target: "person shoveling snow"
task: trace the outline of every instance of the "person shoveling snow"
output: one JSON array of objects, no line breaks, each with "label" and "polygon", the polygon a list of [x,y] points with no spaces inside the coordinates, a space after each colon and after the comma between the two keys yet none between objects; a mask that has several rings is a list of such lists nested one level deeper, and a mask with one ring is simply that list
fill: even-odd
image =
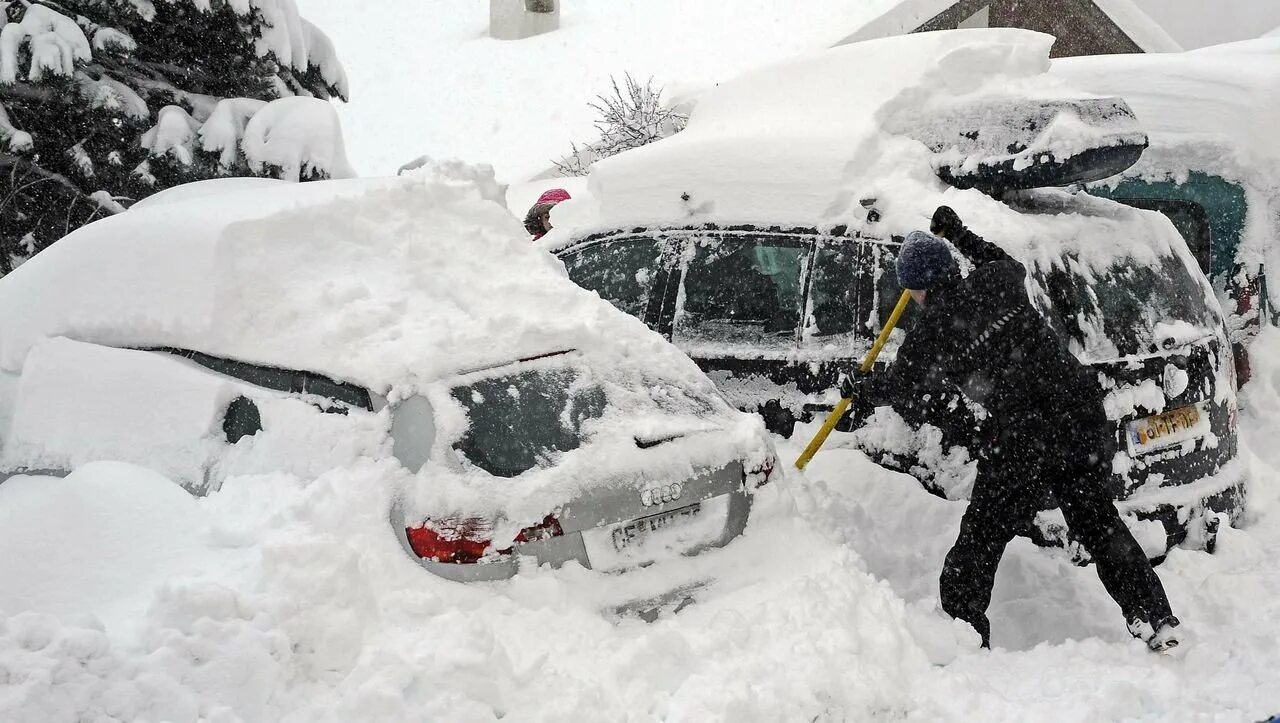
[{"label": "person shoveling snow", "polygon": [[1157,652],[1178,647],[1178,620],[1172,613],[1163,586],[1140,546],[1120,518],[1106,487],[1116,444],[1104,408],[1102,387],[1029,302],[1024,283],[1026,268],[1001,249],[969,230],[953,210],[943,205],[934,213],[931,231],[952,242],[976,267],[962,280],[946,242],[921,230],[909,234],[896,261],[899,282],[924,309],[887,372],[874,377],[858,374],[846,379],[844,393],[858,404],[880,406],[955,384],[990,412],[983,434],[988,443],[979,455],[978,476],[956,540],[946,558],[940,581],[941,606],[948,614],[971,624],[990,647],[990,624],[986,616],[998,565],[1008,543],[1031,523],[1048,488],[1057,499],[1070,529],[1091,555],[1107,592],[1121,606],[1131,633]]}]

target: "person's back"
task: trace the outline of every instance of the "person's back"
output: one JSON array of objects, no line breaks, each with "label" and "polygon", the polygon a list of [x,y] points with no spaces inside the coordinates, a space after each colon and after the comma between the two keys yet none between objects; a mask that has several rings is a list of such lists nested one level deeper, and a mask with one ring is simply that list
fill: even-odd
[{"label": "person's back", "polygon": [[1143,552],[1119,516],[1108,491],[1117,440],[1115,425],[1106,417],[1100,384],[1032,305],[1025,285],[1026,269],[998,247],[970,232],[950,208],[940,207],[930,228],[955,244],[976,266],[963,280],[944,241],[917,230],[902,244],[897,262],[898,281],[923,308],[886,373],[849,381],[844,395],[864,405],[909,403],[934,391],[955,387],[988,410],[982,443],[976,450],[978,475],[955,543],[947,555],[940,581],[940,598],[945,612],[972,624],[989,646],[991,629],[986,614],[998,564],[1009,541],[1031,524],[1047,491],[1057,499],[1070,531],[1091,554],[1101,581],[1122,609],[1131,632],[1157,651],[1177,647],[1177,618],[1172,615],[1162,585]]},{"label": "person's back", "polygon": [[923,333],[915,335],[924,348],[914,352],[932,357],[941,366],[944,377],[995,416],[1004,418],[1037,415],[1050,410],[1065,411],[1102,402],[1102,390],[1095,375],[1069,351],[1064,340],[1031,304],[1025,286],[1026,271],[1023,265],[989,242],[962,228],[956,231],[953,243],[976,265],[968,277],[939,285],[929,291],[930,300],[915,324]]}]

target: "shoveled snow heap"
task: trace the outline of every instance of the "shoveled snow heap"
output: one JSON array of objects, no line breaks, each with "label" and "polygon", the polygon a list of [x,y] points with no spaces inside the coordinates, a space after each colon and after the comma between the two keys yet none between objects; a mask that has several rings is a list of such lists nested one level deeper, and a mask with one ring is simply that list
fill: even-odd
[{"label": "shoveled snow heap", "polygon": [[[881,470],[834,437],[808,470],[764,487],[747,534],[720,551],[620,576],[578,568],[530,570],[503,584],[463,585],[432,577],[407,558],[385,522],[392,487],[386,466],[362,463],[303,478],[275,475],[233,478],[217,495],[192,501],[151,471],[116,463],[88,465],[66,480],[19,476],[0,485],[0,671],[0,719],[22,723],[69,723],[89,719],[197,721],[562,720],[589,712],[597,719],[998,721],[1189,720],[1259,721],[1280,710],[1280,477],[1270,443],[1280,431],[1280,335],[1268,328],[1260,338],[1242,429],[1253,480],[1248,525],[1222,530],[1216,554],[1176,549],[1159,569],[1175,610],[1199,637],[1182,660],[1153,655],[1129,636],[1094,570],[1017,539],[999,568],[991,611],[995,651],[976,651],[976,634],[936,613],[937,576],[965,505],[934,498],[909,477]],[[637,579],[696,573],[715,578],[693,606],[650,624],[600,614],[609,593]]]},{"label": "shoveled snow heap", "polygon": [[567,281],[560,262],[529,245],[527,233],[500,203],[501,191],[489,172],[445,163],[408,178],[259,186],[145,206],[96,222],[67,236],[0,283],[0,307],[9,310],[0,326],[0,369],[19,370],[30,346],[41,338],[61,335],[118,347],[177,347],[285,368],[310,370],[386,392],[392,385],[411,386],[450,373],[582,346],[593,346],[603,332],[613,341],[618,354],[643,353],[664,343],[641,324]]}]

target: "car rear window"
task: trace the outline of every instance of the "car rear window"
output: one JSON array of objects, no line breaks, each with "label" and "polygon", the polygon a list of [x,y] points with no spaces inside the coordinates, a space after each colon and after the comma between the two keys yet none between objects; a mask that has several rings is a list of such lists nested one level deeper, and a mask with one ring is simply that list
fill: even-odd
[{"label": "car rear window", "polygon": [[1098,361],[1124,356],[1156,352],[1159,348],[1157,326],[1185,322],[1208,333],[1220,326],[1221,320],[1206,298],[1206,287],[1176,256],[1166,255],[1153,265],[1123,261],[1092,280],[1074,270],[1080,268],[1067,256],[1065,267],[1055,267],[1048,272],[1036,271],[1032,275],[1051,303],[1050,320],[1079,345],[1088,359]]},{"label": "car rear window", "polygon": [[453,446],[467,461],[495,476],[514,477],[533,468],[551,466],[558,454],[579,448],[584,440],[584,424],[603,415],[606,407],[605,392],[578,369],[559,367],[548,369],[538,369],[484,379],[451,389],[451,394],[466,410],[469,421],[467,431]]}]

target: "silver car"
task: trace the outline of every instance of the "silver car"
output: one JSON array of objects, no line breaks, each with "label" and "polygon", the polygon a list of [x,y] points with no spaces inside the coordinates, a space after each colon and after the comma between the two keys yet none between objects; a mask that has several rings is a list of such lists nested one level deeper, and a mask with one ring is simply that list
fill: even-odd
[{"label": "silver car", "polygon": [[[524,565],[560,565],[574,560],[586,568],[614,571],[647,565],[673,555],[691,555],[727,544],[744,530],[751,508],[753,490],[769,480],[776,460],[762,436],[744,446],[743,431],[753,426],[708,386],[698,390],[647,376],[639,365],[614,367],[579,351],[562,351],[445,378],[392,407],[394,454],[415,476],[405,496],[393,508],[392,525],[404,548],[429,572],[457,581],[493,580],[512,576]],[[523,515],[502,503],[479,502],[487,512],[447,509],[431,499],[430,488],[446,479],[449,484],[504,485],[517,490],[528,476],[541,488],[564,490],[563,497],[544,497],[546,508],[523,506]],[[450,433],[439,432],[459,411],[467,422]],[[413,487],[427,488],[426,500],[414,500]]]}]

